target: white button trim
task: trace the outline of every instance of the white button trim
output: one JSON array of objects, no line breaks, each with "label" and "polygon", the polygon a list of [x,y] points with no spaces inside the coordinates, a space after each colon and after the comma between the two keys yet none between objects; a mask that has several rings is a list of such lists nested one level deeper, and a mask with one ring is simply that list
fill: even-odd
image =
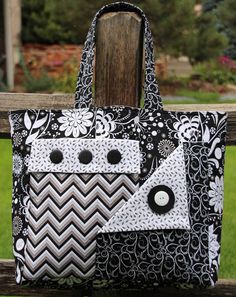
[{"label": "white button trim", "polygon": [[[73,173],[140,173],[140,156],[139,141],[124,139],[92,139],[70,138],[62,138],[58,139],[36,139],[32,144],[28,172],[50,172]],[[110,164],[107,159],[107,154],[112,150],[118,150],[122,157],[120,162],[116,164]],[[63,153],[63,158],[62,162],[55,164],[51,162],[49,156],[51,151],[56,149],[59,150]],[[93,157],[89,164],[84,164],[79,161],[78,154],[84,150],[88,150],[92,153]]]},{"label": "white button trim", "polygon": [[160,191],[156,193],[154,197],[154,199],[155,203],[159,206],[166,206],[168,204],[169,200],[169,195],[164,191]]}]

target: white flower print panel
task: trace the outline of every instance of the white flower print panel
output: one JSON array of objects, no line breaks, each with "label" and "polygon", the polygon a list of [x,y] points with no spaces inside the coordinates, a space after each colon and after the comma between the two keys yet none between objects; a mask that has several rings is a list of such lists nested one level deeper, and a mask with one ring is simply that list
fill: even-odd
[{"label": "white flower print panel", "polygon": [[191,117],[188,116],[183,114],[178,118],[176,122],[173,123],[173,127],[176,133],[175,137],[179,138],[180,142],[191,141],[193,141],[197,139],[199,135],[199,133],[200,117],[197,115],[195,115]]},{"label": "white flower print panel", "polygon": [[22,220],[19,216],[15,216],[13,217],[12,226],[12,231],[14,236],[18,235],[19,234],[21,230],[23,225]]},{"label": "white flower print panel", "polygon": [[[209,256],[210,264],[211,266],[212,262],[214,259],[219,257],[219,253],[220,245],[217,239],[217,234],[214,233],[214,227],[215,226],[211,225],[209,227],[209,236],[208,234],[209,242]],[[216,264],[218,264],[217,266],[220,264],[218,263]]]},{"label": "white flower print panel", "polygon": [[23,168],[23,159],[21,155],[19,153],[15,152],[13,155],[13,174],[17,177],[21,175]]},{"label": "white flower print panel", "polygon": [[224,181],[223,176],[219,177],[220,176],[216,176],[214,181],[211,181],[210,184],[209,196],[210,200],[209,199],[209,204],[214,207],[214,211],[217,213],[222,213],[223,207],[223,201],[224,185]]},{"label": "white flower print panel", "polygon": [[105,113],[102,109],[98,109],[97,111],[96,118],[96,130],[97,138],[105,138],[109,137],[110,132],[111,133],[116,129],[116,125],[114,119],[113,120],[114,116],[112,113]]},{"label": "white flower print panel", "polygon": [[157,147],[158,151],[160,154],[162,156],[166,158],[167,157],[175,150],[175,146],[173,142],[171,140],[165,139],[160,141]]},{"label": "white flower print panel", "polygon": [[13,135],[13,142],[15,147],[19,147],[21,145],[22,141],[22,137],[21,133],[17,132]]},{"label": "white flower print panel", "polygon": [[67,136],[73,135],[73,137],[81,137],[86,135],[89,131],[91,126],[92,126],[93,112],[89,111],[89,109],[85,108],[84,109],[80,109],[66,110],[62,111],[63,116],[61,116],[57,121],[61,124],[59,128],[60,131],[65,131],[65,136],[69,137]]}]

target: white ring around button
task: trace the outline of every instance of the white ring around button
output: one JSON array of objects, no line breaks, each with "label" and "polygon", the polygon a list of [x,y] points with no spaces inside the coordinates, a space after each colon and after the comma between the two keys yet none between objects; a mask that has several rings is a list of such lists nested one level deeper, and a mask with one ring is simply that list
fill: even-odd
[{"label": "white ring around button", "polygon": [[168,204],[169,200],[169,195],[164,191],[160,191],[155,194],[154,199],[155,203],[159,206],[164,206]]}]

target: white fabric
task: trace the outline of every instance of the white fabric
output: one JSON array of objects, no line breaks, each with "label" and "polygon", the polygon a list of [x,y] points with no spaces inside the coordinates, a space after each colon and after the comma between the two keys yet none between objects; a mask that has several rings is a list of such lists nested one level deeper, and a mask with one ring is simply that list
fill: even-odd
[{"label": "white fabric", "polygon": [[[52,172],[75,173],[140,173],[140,162],[139,141],[131,140],[103,139],[85,139],[66,138],[62,139],[36,139],[32,144],[31,152],[28,170],[30,172]],[[107,159],[108,152],[116,149],[120,152],[122,157],[121,160],[118,164],[110,164]],[[82,164],[79,160],[78,155],[83,150],[89,150],[93,156],[92,161],[88,164]],[[63,154],[63,160],[58,164],[52,163],[50,159],[50,153],[58,148]]]},{"label": "white fabric", "polygon": [[[119,210],[103,227],[99,232],[105,233],[116,232],[134,231],[164,229],[190,229],[187,195],[185,166],[183,146],[179,145],[161,165],[141,187]],[[173,208],[168,212],[164,214],[158,214],[152,211],[148,203],[148,194],[152,188],[159,185],[164,185],[170,188],[173,192],[175,196],[175,203]]]}]

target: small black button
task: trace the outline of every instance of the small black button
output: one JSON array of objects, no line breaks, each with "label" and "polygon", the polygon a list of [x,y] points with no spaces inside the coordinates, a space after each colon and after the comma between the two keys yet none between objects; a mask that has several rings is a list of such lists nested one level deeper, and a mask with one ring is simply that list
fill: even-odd
[{"label": "small black button", "polygon": [[57,150],[53,150],[50,154],[50,159],[52,163],[56,164],[60,163],[63,159],[63,155],[61,151],[56,149]]},{"label": "small black button", "polygon": [[163,214],[169,212],[174,206],[175,201],[175,197],[173,191],[168,187],[164,185],[160,185],[158,186],[157,186],[152,189],[151,190],[148,195],[148,203],[151,209],[155,212],[159,214]]},{"label": "small black button", "polygon": [[120,162],[121,158],[121,153],[117,150],[111,150],[107,155],[108,162],[111,164],[118,164]]},{"label": "small black button", "polygon": [[88,150],[84,150],[80,152],[78,158],[79,156],[79,161],[84,164],[87,164],[91,162],[93,157],[91,152]]}]

